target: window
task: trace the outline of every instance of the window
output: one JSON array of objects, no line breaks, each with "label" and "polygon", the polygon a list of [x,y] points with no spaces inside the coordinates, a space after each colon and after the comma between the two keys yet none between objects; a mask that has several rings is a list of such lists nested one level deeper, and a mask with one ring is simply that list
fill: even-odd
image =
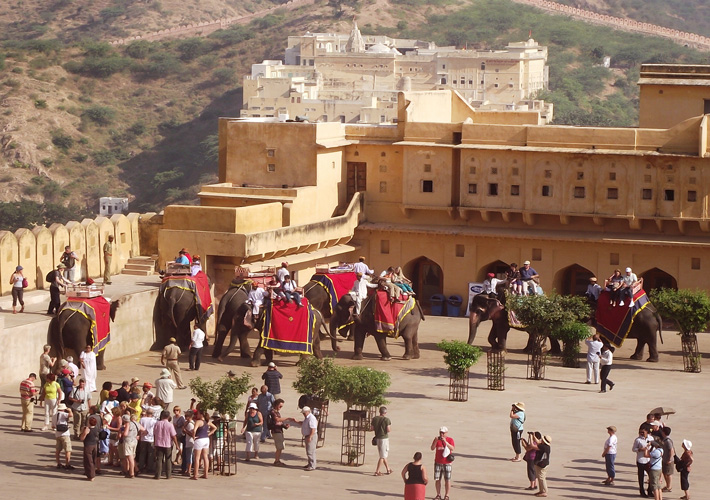
[{"label": "window", "polygon": [[469,169],[469,173],[472,175],[475,175],[476,173],[476,168],[475,166],[471,166]]},{"label": "window", "polygon": [[389,254],[390,252],[390,244],[389,240],[381,240],[380,243],[380,253],[383,254]]},{"label": "window", "polygon": [[578,198],[581,199],[585,198],[585,187],[581,186],[576,186],[578,187],[574,187],[574,198]]},{"label": "window", "polygon": [[687,194],[687,201],[690,202],[696,202],[697,200],[697,192],[694,190],[689,190]]},{"label": "window", "polygon": [[514,176],[518,176],[519,174],[519,169],[518,167],[514,167],[513,169],[512,167],[512,175]]},{"label": "window", "polygon": [[710,114],[710,99],[704,99],[704,110],[703,114]]},{"label": "window", "polygon": [[518,185],[511,185],[511,193],[510,191],[511,196],[519,196],[520,192],[520,186]]},{"label": "window", "polygon": [[424,172],[431,172],[431,164],[424,164]]},{"label": "window", "polygon": [[384,152],[381,152],[381,157],[386,157],[386,152],[382,151]]},{"label": "window", "polygon": [[268,164],[267,167],[267,172],[275,172],[276,166],[275,164]]},{"label": "window", "polygon": [[497,167],[492,167],[491,170],[491,174],[495,175],[499,172],[498,171]]},{"label": "window", "polygon": [[380,165],[379,166],[379,171],[382,172],[387,172],[387,165],[383,164],[382,164]]},{"label": "window", "polygon": [[468,193],[471,194],[477,194],[477,184],[473,183],[474,184],[468,184]]},{"label": "window", "polygon": [[456,244],[455,249],[455,253],[456,257],[464,257],[465,255],[465,249],[464,245],[460,244]]},{"label": "window", "polygon": [[422,192],[426,192],[430,193],[433,192],[433,181],[431,180],[422,180]]},{"label": "window", "polygon": [[544,177],[547,178],[551,178],[552,176],[552,171],[550,170],[545,170],[544,173]]},{"label": "window", "polygon": [[542,188],[542,196],[545,197],[552,197],[552,191],[553,193],[552,186],[550,185],[543,185]]},{"label": "window", "polygon": [[691,258],[691,269],[696,270],[697,270],[701,269],[700,260],[700,258]]},{"label": "window", "polygon": [[609,260],[610,265],[615,265],[613,266],[619,265],[619,254],[617,253],[610,253],[610,262]]},{"label": "window", "polygon": [[381,181],[379,185],[379,189],[380,193],[386,193],[387,191],[387,182],[385,181]]},{"label": "window", "polygon": [[481,70],[485,70],[486,69],[486,65],[485,62],[483,63],[481,63]]},{"label": "window", "polygon": [[267,149],[267,157],[274,157],[275,155],[275,149]]},{"label": "window", "polygon": [[584,172],[582,171],[578,171],[577,174],[577,180],[583,180],[584,178]]},{"label": "window", "polygon": [[497,83],[495,83],[494,86],[494,88],[499,88],[499,84]]},{"label": "window", "polygon": [[607,191],[607,199],[618,199],[618,188],[608,188]]},{"label": "window", "polygon": [[651,200],[653,196],[652,194],[653,190],[651,189],[642,189],[642,199],[645,200]]},{"label": "window", "polygon": [[616,173],[614,172],[610,172],[609,175],[609,180],[611,181],[615,181],[616,179]]},{"label": "window", "polygon": [[488,188],[488,195],[491,196],[497,196],[498,194],[498,184],[496,183],[489,183]]},{"label": "window", "polygon": [[664,201],[674,201],[674,194],[675,196],[674,190],[670,189],[666,189],[665,191],[664,189]]}]

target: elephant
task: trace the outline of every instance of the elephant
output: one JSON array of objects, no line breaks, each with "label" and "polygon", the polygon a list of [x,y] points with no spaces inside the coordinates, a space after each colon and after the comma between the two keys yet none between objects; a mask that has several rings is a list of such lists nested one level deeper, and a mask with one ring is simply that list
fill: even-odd
[{"label": "elephant", "polygon": [[[339,301],[330,322],[331,337],[335,339],[335,333],[340,331],[340,327],[354,321],[355,326],[354,341],[354,353],[352,360],[363,360],[362,353],[366,336],[369,334],[374,336],[383,361],[389,361],[391,357],[387,347],[387,335],[377,332],[375,324],[375,300],[369,299],[363,302],[360,317],[352,316],[355,304],[353,297],[346,293]],[[424,320],[424,316],[418,301],[415,308],[402,319],[399,328],[399,333],[405,343],[405,351],[403,359],[418,359],[420,355],[418,343],[418,330],[420,322]],[[345,336],[348,334],[341,331],[341,335]]]},{"label": "elephant", "polygon": [[[637,313],[627,336],[627,338],[633,338],[637,340],[637,345],[635,350],[630,359],[635,360],[639,360],[643,359],[644,347],[648,344],[649,350],[648,362],[659,362],[656,333],[658,333],[661,343],[663,343],[662,334],[662,320],[656,308],[649,302],[646,306]],[[590,303],[592,306],[592,326],[596,326],[596,303]],[[605,340],[607,339],[602,332],[600,332]]]},{"label": "elephant", "polygon": [[[244,319],[250,307],[246,302],[248,297],[248,292],[246,288],[240,286],[236,286],[229,289],[222,297],[219,303],[216,327],[215,342],[212,357],[223,361],[235,348],[237,341],[240,343],[240,353],[242,358],[251,358],[252,354],[248,342],[248,335],[254,329],[245,325]],[[231,334],[229,345],[223,353],[223,347],[227,334]]]},{"label": "elephant", "polygon": [[183,352],[187,352],[191,339],[191,330],[192,322],[195,321],[196,326],[206,331],[206,317],[198,318],[195,296],[191,291],[176,287],[164,287],[162,285],[155,303],[153,313],[153,322],[155,329],[155,340],[150,350],[161,350],[169,343],[169,339],[173,337],[177,340],[177,344]]},{"label": "elephant", "polygon": [[[473,344],[477,333],[477,329],[481,321],[492,320],[492,326],[488,337],[488,341],[494,351],[506,350],[507,336],[511,328],[508,312],[506,308],[506,297],[509,281],[500,281],[496,287],[496,294],[500,299],[490,297],[482,293],[474,296],[469,307],[469,331],[468,344]],[[559,343],[556,339],[550,338],[550,354],[561,354],[561,348]],[[532,351],[534,340],[534,336],[528,332],[529,339],[523,351],[527,353]],[[512,327],[519,330],[522,328]]]},{"label": "elephant", "polygon": [[[77,360],[87,345],[93,346],[94,342],[91,330],[91,325],[90,321],[87,317],[72,310],[65,309],[65,310],[60,309],[59,314],[51,320],[49,330],[49,343],[54,349],[59,359],[65,358],[65,350],[70,349],[74,351]],[[105,349],[101,349],[98,354],[96,360],[97,370],[106,370],[104,360]],[[114,322],[116,312],[119,307],[119,300],[111,301],[110,310],[110,320]]]},{"label": "elephant", "polygon": [[[320,359],[324,358],[320,347],[320,334],[321,328],[325,326],[325,324],[323,316],[319,310],[314,308],[316,318],[313,336],[313,343],[312,348],[314,357]],[[261,357],[265,354],[267,364],[273,360],[274,351],[263,346],[263,341],[261,340],[255,349],[250,364],[253,367],[258,367],[261,363]],[[337,339],[331,334],[331,339],[332,347],[334,352],[341,350],[337,345]]]}]

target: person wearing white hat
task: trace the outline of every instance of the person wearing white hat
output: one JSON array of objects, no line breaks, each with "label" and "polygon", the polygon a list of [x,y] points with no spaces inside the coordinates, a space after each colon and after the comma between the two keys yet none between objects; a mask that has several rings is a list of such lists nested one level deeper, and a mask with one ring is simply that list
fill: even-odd
[{"label": "person wearing white hat", "polygon": [[437,494],[434,500],[442,500],[441,494],[441,480],[443,475],[445,485],[445,493],[443,500],[449,500],[450,484],[452,468],[452,460],[451,455],[455,448],[454,439],[448,436],[448,427],[442,426],[439,430],[439,435],[435,437],[431,445],[431,450],[435,452],[434,474],[435,486]]},{"label": "person wearing white hat", "polygon": [[620,292],[621,296],[621,302],[619,302],[620,307],[624,305],[624,298],[627,298],[629,302],[628,307],[633,307],[634,303],[633,298],[633,290],[634,286],[638,281],[637,275],[632,272],[632,268],[628,267],[625,270],[625,274],[623,278]]},{"label": "person wearing white hat", "polygon": [[303,469],[307,471],[312,471],[316,469],[316,453],[318,437],[317,431],[318,423],[316,418],[311,411],[311,407],[305,406],[300,410],[304,416],[303,421],[294,420],[295,423],[301,425],[301,430],[305,443],[307,459],[307,464]]},{"label": "person wearing white hat", "polygon": [[174,398],[174,389],[178,388],[177,384],[170,378],[171,375],[169,370],[164,367],[161,371],[159,379],[155,380],[156,397],[160,402],[163,409],[167,410],[172,403]]},{"label": "person wearing white hat", "polygon": [[[75,469],[70,463],[72,450],[70,429],[69,425],[69,421],[72,417],[72,411],[63,403],[59,403],[57,407],[57,411],[52,418],[52,424],[55,429],[55,436],[56,442],[55,451],[56,467],[59,469],[64,468],[70,470]],[[63,450],[65,457],[65,464],[61,465],[60,455]]]},{"label": "person wearing white hat", "polygon": [[680,466],[680,479],[681,489],[684,493],[683,499],[690,500],[689,489],[689,482],[688,477],[693,461],[692,442],[686,439],[684,439],[682,443],[683,453],[676,463]]},{"label": "person wearing white hat", "polygon": [[269,362],[267,370],[263,373],[261,377],[268,388],[268,391],[276,397],[281,393],[280,380],[284,377],[278,370],[274,362]]},{"label": "person wearing white hat", "polygon": [[240,433],[245,435],[246,440],[245,461],[250,461],[250,452],[254,452],[254,458],[258,460],[260,437],[263,431],[264,420],[262,415],[259,411],[256,403],[250,403],[247,410],[247,414],[245,418],[243,426]]}]

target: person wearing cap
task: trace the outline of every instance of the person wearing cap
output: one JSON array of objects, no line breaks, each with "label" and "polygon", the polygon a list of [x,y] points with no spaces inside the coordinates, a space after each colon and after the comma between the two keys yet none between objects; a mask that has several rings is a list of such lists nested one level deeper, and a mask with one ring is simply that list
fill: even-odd
[{"label": "person wearing cap", "polygon": [[523,459],[521,457],[522,451],[520,440],[523,434],[524,428],[524,423],[526,419],[525,406],[523,402],[517,402],[512,404],[510,414],[510,424],[511,440],[515,455],[510,461],[519,462]]},{"label": "person wearing cap", "polygon": [[155,381],[156,397],[160,402],[163,409],[167,410],[174,400],[174,389],[178,388],[177,384],[170,378],[171,375],[168,369],[165,368],[161,370],[160,377]]},{"label": "person wearing cap", "polygon": [[653,437],[650,436],[647,424],[642,424],[639,430],[639,435],[634,441],[632,448],[632,451],[636,453],[637,476],[640,496],[645,497],[652,497],[653,493],[649,486],[647,493],[644,489],[646,467],[650,460],[646,453],[647,448],[650,446],[650,442],[653,441]]},{"label": "person wearing cap", "polygon": [[662,437],[661,440],[663,451],[662,470],[662,474],[665,481],[666,485],[662,490],[664,492],[672,492],[672,476],[675,471],[674,462],[674,458],[676,454],[673,441],[670,437],[671,429],[669,426],[664,426],[661,430]]},{"label": "person wearing cap", "polygon": [[145,382],[142,386],[141,405],[145,411],[145,407],[153,405],[153,400],[155,396],[151,390],[154,386],[149,382]]},{"label": "person wearing cap", "polygon": [[586,375],[586,384],[599,384],[600,380],[599,378],[600,372],[599,364],[600,360],[601,350],[604,344],[600,339],[601,337],[599,333],[595,333],[594,335],[586,339],[585,342],[588,350],[586,360],[587,360]]},{"label": "person wearing cap", "polygon": [[585,292],[585,297],[589,300],[595,303],[599,301],[598,300],[599,296],[603,288],[598,284],[597,278],[593,276],[593,277],[589,278],[589,283]]},{"label": "person wearing cap", "polygon": [[389,450],[389,432],[391,432],[391,421],[387,416],[387,409],[384,405],[379,408],[379,415],[373,418],[370,425],[370,430],[374,431],[379,457],[374,475],[377,476],[381,476],[380,467],[384,465],[387,475],[391,474],[392,470],[387,461]]},{"label": "person wearing cap", "polygon": [[101,404],[100,408],[101,414],[110,417],[113,409],[118,407],[119,403],[117,400],[118,392],[114,390],[110,390],[108,394],[108,399],[104,400]]},{"label": "person wearing cap", "polygon": [[71,376],[72,373],[70,369],[65,368],[60,371],[58,376],[57,381],[60,385],[62,389],[63,397],[61,401],[65,403],[66,405],[71,406],[70,396],[73,390],[74,385]]},{"label": "person wearing cap", "polygon": [[310,471],[316,470],[317,462],[316,455],[318,436],[317,430],[318,422],[310,407],[306,406],[302,406],[301,412],[304,416],[303,421],[294,420],[295,423],[301,425],[301,432],[305,442],[306,453],[307,457],[307,464],[303,470]]},{"label": "person wearing cap", "polygon": [[609,386],[609,390],[613,390],[615,383],[609,379],[609,375],[613,362],[613,347],[606,345],[602,346],[600,360],[601,368],[600,372],[601,384],[601,388],[600,393],[605,393],[607,385]]},{"label": "person wearing cap", "polygon": [[360,256],[357,263],[353,264],[352,268],[355,273],[360,273],[364,276],[374,276],[374,270],[369,268],[369,267],[365,262],[366,258],[364,256]]},{"label": "person wearing cap", "polygon": [[284,280],[286,276],[290,276],[290,273],[288,269],[288,262],[285,261],[281,263],[281,267],[276,271],[276,278],[279,285],[283,285]]},{"label": "person wearing cap", "polygon": [[523,264],[523,266],[520,270],[520,277],[523,283],[523,295],[535,295],[535,284],[534,280],[540,278],[536,270],[530,266],[530,261],[526,260]]},{"label": "person wearing cap", "polygon": [[256,403],[250,403],[247,409],[247,413],[240,433],[245,435],[246,440],[245,461],[250,461],[250,453],[254,452],[254,458],[258,460],[260,437],[263,431],[264,422],[262,413],[259,411]]},{"label": "person wearing cap", "polygon": [[69,399],[74,416],[73,423],[74,438],[78,440],[82,429],[85,427],[88,417],[88,412],[91,405],[91,394],[86,388],[86,384],[84,379],[79,379],[78,384],[69,395]]},{"label": "person wearing cap", "polygon": [[11,276],[9,283],[13,286],[11,291],[13,304],[12,303],[13,310],[13,314],[17,313],[16,307],[18,300],[21,307],[19,313],[24,312],[24,301],[23,296],[26,279],[23,274],[23,266],[17,265],[15,271]]},{"label": "person wearing cap", "polygon": [[608,478],[602,483],[606,485],[613,485],[615,477],[615,460],[617,452],[617,446],[618,440],[616,435],[617,429],[615,426],[607,426],[607,431],[609,436],[605,442],[602,456],[605,460],[606,471]]},{"label": "person wearing cap", "polygon": [[445,486],[445,494],[443,500],[449,500],[450,486],[450,482],[452,470],[452,462],[448,460],[448,456],[455,450],[455,444],[453,438],[448,436],[448,427],[442,426],[439,430],[439,435],[433,439],[431,446],[431,450],[435,452],[434,474],[436,493],[435,500],[442,500],[441,494],[441,480],[443,475]]},{"label": "person wearing cap", "polygon": [[[52,418],[52,423],[55,430],[55,458],[58,469],[64,468],[71,470],[75,468],[70,464],[72,449],[69,421],[72,417],[72,412],[64,403],[60,403],[57,407],[57,411]],[[65,458],[65,464],[62,466],[60,457],[62,452],[64,452]]]},{"label": "person wearing cap", "polygon": [[189,350],[189,370],[199,371],[201,363],[201,355],[206,335],[204,331],[197,326],[196,325],[191,337],[191,342]]},{"label": "person wearing cap", "polygon": [[628,307],[633,307],[634,303],[633,298],[633,289],[636,283],[639,281],[635,273],[632,272],[632,268],[628,267],[625,270],[625,274],[622,279],[622,282],[620,290],[621,301],[619,303],[620,307],[624,305],[624,300],[625,298],[629,301]]},{"label": "person wearing cap", "polygon": [[277,397],[281,392],[280,384],[280,380],[284,377],[278,370],[274,362],[269,362],[267,369],[262,375],[262,379],[268,388],[268,392]]},{"label": "person wearing cap", "polygon": [[539,490],[535,495],[538,497],[547,497],[547,490],[548,492],[546,477],[549,464],[551,448],[551,437],[548,435],[544,435],[540,440],[533,438],[538,448],[535,461],[535,469]]},{"label": "person wearing cap", "polygon": [[108,285],[112,284],[111,280],[112,260],[114,235],[109,235],[106,242],[104,244],[102,249],[103,253],[104,268],[103,275],[103,284]]},{"label": "person wearing cap", "polygon": [[79,356],[80,360],[81,370],[86,381],[86,387],[89,392],[95,392],[97,389],[96,383],[97,373],[96,354],[93,350],[91,345],[87,344]]},{"label": "person wearing cap", "polygon": [[61,262],[53,272],[52,271],[50,286],[49,290],[50,294],[50,300],[47,312],[48,315],[54,315],[58,312],[61,305],[60,288],[66,288],[66,285],[72,283],[63,276],[62,271],[67,267]]},{"label": "person wearing cap", "polygon": [[689,489],[689,481],[688,477],[693,461],[692,442],[686,439],[685,438],[682,442],[683,453],[676,463],[680,466],[679,473],[680,471],[680,480],[681,490],[685,493],[681,498],[686,500],[690,500]]},{"label": "person wearing cap", "polygon": [[20,384],[19,390],[21,399],[22,411],[21,432],[32,432],[32,423],[34,412],[34,401],[38,394],[38,390],[34,383],[37,377],[35,373],[30,373],[27,379],[24,379]]},{"label": "person wearing cap", "polygon": [[649,474],[649,496],[653,496],[655,500],[662,500],[662,493],[660,479],[662,472],[662,468],[663,452],[661,440],[658,438],[654,438],[645,449],[645,456],[649,458],[650,467]]},{"label": "person wearing cap", "polygon": [[169,340],[169,344],[164,347],[161,356],[161,362],[168,370],[177,386],[178,389],[185,389],[186,387],[182,382],[179,363],[179,357],[181,353],[181,348],[176,344],[177,340],[172,336]]}]

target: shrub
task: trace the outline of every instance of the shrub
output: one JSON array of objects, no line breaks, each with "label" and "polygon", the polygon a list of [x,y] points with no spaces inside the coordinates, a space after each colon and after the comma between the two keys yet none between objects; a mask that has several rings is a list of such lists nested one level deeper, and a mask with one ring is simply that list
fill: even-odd
[{"label": "shrub", "polygon": [[4,85],[9,87],[13,89],[17,89],[21,87],[21,83],[19,80],[12,78],[7,78],[3,83]]},{"label": "shrub", "polygon": [[130,65],[130,60],[116,55],[107,57],[87,57],[80,63],[73,61],[67,62],[63,67],[69,72],[76,73],[98,78],[107,78],[114,74],[126,70]]},{"label": "shrub", "polygon": [[141,122],[136,122],[127,129],[126,132],[134,136],[139,136],[143,135],[146,131],[147,129],[145,124]]},{"label": "shrub", "polygon": [[126,13],[126,7],[119,5],[116,5],[103,9],[98,13],[104,23],[108,23],[113,21],[114,19],[123,15]]},{"label": "shrub", "polygon": [[253,34],[251,30],[245,26],[233,26],[227,29],[222,30],[218,30],[209,35],[209,38],[216,41],[219,46],[225,47],[241,43],[252,38]]},{"label": "shrub", "polygon": [[50,158],[43,158],[40,162],[44,167],[49,168],[53,166],[54,164],[54,160]]},{"label": "shrub", "polygon": [[153,181],[153,187],[160,188],[166,185],[182,178],[184,175],[183,173],[175,169],[167,171],[159,172],[154,176]]},{"label": "shrub", "polygon": [[172,54],[164,52],[151,55],[148,63],[134,67],[134,71],[145,78],[154,79],[163,78],[173,74],[179,73],[182,69],[182,66],[180,60]]},{"label": "shrub", "polygon": [[106,150],[97,151],[92,154],[92,158],[94,162],[97,166],[104,166],[115,162],[115,156],[112,151]]},{"label": "shrub", "polygon": [[226,67],[222,67],[224,68],[219,68],[215,70],[212,74],[213,79],[217,82],[221,84],[228,84],[233,82],[236,74],[235,69]]},{"label": "shrub", "polygon": [[578,321],[563,324],[551,332],[551,336],[563,342],[562,357],[562,364],[566,367],[577,368],[579,364],[580,342],[590,336],[590,330],[588,325]]},{"label": "shrub", "polygon": [[443,340],[437,344],[437,347],[444,352],[444,360],[447,365],[449,372],[458,377],[462,377],[466,375],[467,370],[477,362],[483,352],[479,347],[470,345],[465,342],[456,340],[452,341]]},{"label": "shrub", "polygon": [[332,379],[330,401],[342,401],[346,403],[348,409],[355,405],[370,407],[384,405],[388,401],[383,397],[392,382],[388,373],[361,366],[336,367]]},{"label": "shrub", "polygon": [[105,106],[96,105],[85,109],[81,115],[100,126],[106,126],[111,124],[115,118],[115,109]]},{"label": "shrub", "polygon": [[40,186],[32,184],[28,184],[24,186],[23,187],[23,193],[29,196],[37,195],[40,191]]},{"label": "shrub", "polygon": [[181,54],[180,57],[183,61],[191,61],[208,51],[208,47],[204,40],[200,38],[195,37],[193,38],[189,38],[178,43],[177,47],[177,51]]},{"label": "shrub", "polygon": [[66,134],[61,130],[56,130],[51,132],[52,138],[52,143],[60,149],[66,153],[74,144],[74,139],[70,136]]},{"label": "shrub", "polygon": [[0,54],[0,71],[4,70],[5,68],[5,61],[6,57],[5,54],[1,53]]},{"label": "shrub", "polygon": [[311,395],[323,399],[328,399],[331,397],[333,378],[335,374],[336,368],[333,362],[333,358],[328,358],[318,359],[314,356],[310,356],[301,360],[298,365],[298,374],[296,379],[292,384],[294,389],[300,394]]},{"label": "shrub", "polygon": [[105,42],[89,42],[84,45],[85,56],[90,57],[102,58],[106,57],[113,52],[113,47],[109,43]]},{"label": "shrub", "polygon": [[36,99],[35,101],[34,99],[34,104],[35,108],[40,109],[46,109],[48,106],[46,100],[42,99]]},{"label": "shrub", "polygon": [[215,410],[221,415],[228,415],[237,420],[245,404],[238,402],[241,398],[250,388],[251,384],[251,380],[249,375],[245,373],[240,377],[236,377],[232,378],[225,376],[213,382],[204,381],[198,376],[191,380],[188,384],[192,393],[198,400],[198,408],[203,412],[210,410]]},{"label": "shrub", "polygon": [[77,163],[84,163],[88,159],[88,155],[83,153],[78,153],[72,157],[72,160]]},{"label": "shrub", "polygon": [[126,55],[132,58],[137,59],[145,59],[153,50],[153,46],[150,42],[143,40],[139,40],[128,45],[125,50]]},{"label": "shrub", "polygon": [[52,64],[48,58],[43,56],[39,56],[31,61],[30,60],[29,67],[33,69],[45,69],[51,66]]},{"label": "shrub", "polygon": [[686,289],[676,290],[664,288],[651,290],[650,299],[662,317],[672,319],[677,325],[682,336],[692,336],[705,330],[710,322],[710,298],[705,290],[690,290]]}]

